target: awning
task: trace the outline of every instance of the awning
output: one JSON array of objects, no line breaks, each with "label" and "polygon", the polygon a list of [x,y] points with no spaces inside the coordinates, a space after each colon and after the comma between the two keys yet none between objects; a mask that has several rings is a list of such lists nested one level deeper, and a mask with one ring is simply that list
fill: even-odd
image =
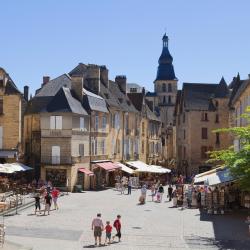
[{"label": "awning", "polygon": [[162,173],[162,174],[166,173],[170,173],[172,171],[169,169],[161,167],[163,166],[153,165],[149,165],[149,167],[153,170],[151,171],[155,171],[155,173]]},{"label": "awning", "polygon": [[230,171],[228,168],[223,168],[219,167],[221,168],[214,169],[203,173],[195,176],[194,180],[194,184],[201,183],[203,183],[207,185],[215,185],[227,182],[234,180],[235,179],[231,176]]},{"label": "awning", "polygon": [[121,170],[129,174],[133,174],[134,172],[134,170],[121,163],[117,162],[115,164],[121,167]]},{"label": "awning", "polygon": [[6,163],[4,164],[0,164],[0,173],[11,173],[23,171],[32,170],[32,168],[25,165],[21,163]]},{"label": "awning", "polygon": [[112,171],[114,171],[121,168],[121,167],[111,162],[104,162],[100,163],[98,163],[94,164],[98,166],[99,167],[100,167],[109,172]]},{"label": "awning", "polygon": [[95,174],[93,172],[88,169],[84,168],[79,168],[78,171],[83,173],[89,176],[93,176]]},{"label": "awning", "polygon": [[212,174],[207,177],[207,182],[209,186],[210,184],[210,186],[219,184],[232,181],[233,179],[234,181],[234,179],[230,173],[230,170],[227,168],[225,169]]},{"label": "awning", "polygon": [[16,157],[17,151],[15,150],[0,150],[0,158],[15,158]]},{"label": "awning", "polygon": [[145,163],[141,161],[130,161],[125,163],[132,167],[136,169],[136,171],[141,172],[148,172],[149,170],[148,165]]}]

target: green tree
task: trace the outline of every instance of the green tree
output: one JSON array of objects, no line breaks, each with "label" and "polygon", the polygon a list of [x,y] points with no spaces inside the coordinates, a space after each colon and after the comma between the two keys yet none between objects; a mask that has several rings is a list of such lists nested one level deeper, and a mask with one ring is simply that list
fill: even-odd
[{"label": "green tree", "polygon": [[234,146],[230,146],[229,148],[224,150],[216,151],[209,152],[210,160],[209,158],[208,162],[212,162],[220,165],[229,167],[230,171],[232,175],[236,180],[239,184],[242,189],[245,190],[250,191],[250,106],[246,110],[246,111],[241,117],[247,119],[249,125],[244,127],[234,127],[216,130],[215,132],[231,133],[234,137],[238,139],[240,143],[240,150],[235,150]]}]

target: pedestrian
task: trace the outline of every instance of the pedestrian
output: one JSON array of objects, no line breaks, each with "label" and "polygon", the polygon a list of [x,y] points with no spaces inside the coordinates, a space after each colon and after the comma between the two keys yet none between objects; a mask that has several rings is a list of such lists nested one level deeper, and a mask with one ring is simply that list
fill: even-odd
[{"label": "pedestrian", "polygon": [[173,207],[177,207],[177,192],[178,191],[174,190],[173,195]]},{"label": "pedestrian", "polygon": [[172,199],[173,187],[172,189],[171,183],[168,188],[168,193],[169,201],[173,200]]},{"label": "pedestrian", "polygon": [[41,210],[40,199],[40,195],[41,194],[37,193],[34,198],[35,198],[35,215],[37,213],[37,209],[39,209],[39,213],[41,214]]},{"label": "pedestrian", "polygon": [[153,184],[152,183],[151,190],[152,201],[154,201],[154,199],[156,192],[155,185]]},{"label": "pedestrian", "polygon": [[60,192],[57,188],[56,190],[56,187],[54,187],[51,193],[53,202],[54,204],[54,209],[57,210],[59,209],[57,201],[59,196]]},{"label": "pedestrian", "polygon": [[132,182],[131,177],[129,177],[128,182],[128,195],[131,195],[132,186]]},{"label": "pedestrian", "polygon": [[45,197],[45,203],[44,216],[47,210],[49,216],[50,213],[50,210],[52,198],[50,194],[51,193],[47,193]]},{"label": "pedestrian", "polygon": [[94,220],[93,218],[92,225],[92,229],[94,232],[95,246],[97,246],[97,237],[99,240],[99,246],[101,246],[101,240],[102,232],[104,228],[100,213],[98,213],[96,218]]},{"label": "pedestrian", "polygon": [[164,189],[162,185],[161,183],[158,189],[159,200],[157,201],[162,202],[163,192],[164,194]]},{"label": "pedestrian", "polygon": [[115,228],[117,233],[115,233],[117,234],[113,236],[113,240],[116,238],[114,237],[118,237],[119,243],[121,240],[121,220],[120,222],[121,216],[119,215],[118,214],[116,220],[115,220],[113,225]]},{"label": "pedestrian", "polygon": [[112,226],[110,225],[110,221],[107,221],[106,224],[105,229],[106,233],[105,246],[108,240],[108,244],[112,243],[111,242],[111,238]]},{"label": "pedestrian", "polygon": [[147,189],[145,184],[144,184],[141,189],[141,195],[139,199],[140,204],[145,204],[146,202],[146,197]]}]

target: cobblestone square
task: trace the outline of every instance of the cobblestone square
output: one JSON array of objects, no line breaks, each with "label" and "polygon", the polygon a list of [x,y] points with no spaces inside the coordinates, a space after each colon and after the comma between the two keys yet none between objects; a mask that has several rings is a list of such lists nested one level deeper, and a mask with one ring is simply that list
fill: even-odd
[{"label": "cobblestone square", "polygon": [[139,190],[133,190],[132,195],[122,195],[118,192],[111,189],[105,191],[78,193],[71,193],[60,198],[59,201],[60,209],[57,211],[53,210],[49,216],[45,216],[33,215],[34,212],[33,207],[23,211],[18,215],[11,217],[5,219],[7,241],[15,242],[25,247],[21,249],[48,250],[75,250],[93,248],[94,241],[91,229],[91,222],[98,212],[101,212],[103,221],[110,220],[112,224],[117,214],[122,214],[122,241],[102,248],[113,249],[149,250],[155,249],[250,249],[250,239],[248,235],[248,229],[243,216],[231,216],[227,215],[221,216],[213,216],[201,215],[199,209],[188,209],[172,208],[165,195],[162,203],[156,203],[151,201],[151,197],[147,195],[147,203],[144,205],[138,205]]}]

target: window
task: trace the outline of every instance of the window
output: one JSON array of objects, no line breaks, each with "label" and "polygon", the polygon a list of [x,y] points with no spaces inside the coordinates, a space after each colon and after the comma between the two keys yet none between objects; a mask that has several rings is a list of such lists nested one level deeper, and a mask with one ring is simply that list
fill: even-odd
[{"label": "window", "polygon": [[168,92],[172,92],[172,84],[170,82],[168,85]]},{"label": "window", "polygon": [[105,139],[102,139],[100,142],[100,151],[102,155],[104,155],[106,151],[105,148]]},{"label": "window", "polygon": [[120,129],[120,116],[118,112],[116,113],[115,114],[114,126],[116,129]]},{"label": "window", "polygon": [[208,139],[208,134],[207,131],[208,133],[207,128],[202,128],[202,139]]},{"label": "window", "polygon": [[116,153],[119,154],[120,154],[120,143],[121,143],[119,139],[117,139],[116,142]]},{"label": "window", "polygon": [[143,139],[141,146],[141,153],[144,154],[144,141]]},{"label": "window", "polygon": [[208,113],[204,112],[202,112],[201,117],[201,121],[208,121]]},{"label": "window", "polygon": [[171,104],[171,96],[168,96],[168,103]]},{"label": "window", "polygon": [[220,144],[220,136],[219,132],[217,132],[215,133],[216,137],[216,144]]},{"label": "window", "polygon": [[130,93],[137,93],[137,88],[130,88]]},{"label": "window", "polygon": [[79,144],[79,154],[80,156],[84,156],[84,144]]},{"label": "window", "polygon": [[0,97],[0,115],[3,114],[3,97]]},{"label": "window", "polygon": [[201,149],[201,158],[203,159],[207,159],[208,157],[207,153],[208,149],[207,146],[202,146]]},{"label": "window", "polygon": [[102,131],[105,132],[106,131],[106,127],[107,119],[105,115],[102,117]]},{"label": "window", "polygon": [[96,138],[92,138],[91,141],[91,154],[93,155],[97,155],[97,139]]},{"label": "window", "polygon": [[185,113],[183,113],[183,123],[185,123]]},{"label": "window", "polygon": [[215,123],[219,123],[219,114],[216,114],[215,121]]},{"label": "window", "polygon": [[95,131],[98,131],[99,125],[99,118],[97,114],[95,117]]},{"label": "window", "polygon": [[183,131],[183,139],[187,139],[186,138],[185,128]]},{"label": "window", "polygon": [[183,147],[183,159],[186,159],[186,147]]},{"label": "window", "polygon": [[145,134],[145,125],[143,121],[142,123],[142,136],[146,135]]},{"label": "window", "polygon": [[167,84],[163,83],[162,88],[162,92],[166,92],[166,85]]},{"label": "window", "polygon": [[50,116],[50,129],[62,129],[62,116]]},{"label": "window", "polygon": [[52,146],[52,164],[60,164],[60,146]]},{"label": "window", "polygon": [[164,95],[163,100],[163,104],[167,103],[166,102],[166,97]]},{"label": "window", "polygon": [[83,132],[84,128],[84,117],[80,117],[80,130],[82,130]]}]

